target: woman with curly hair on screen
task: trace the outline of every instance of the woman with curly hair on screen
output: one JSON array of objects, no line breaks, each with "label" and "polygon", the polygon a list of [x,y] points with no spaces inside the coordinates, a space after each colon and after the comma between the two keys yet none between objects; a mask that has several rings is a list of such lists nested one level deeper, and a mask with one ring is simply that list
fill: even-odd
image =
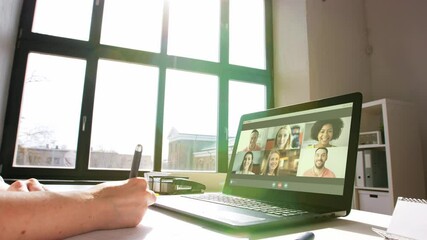
[{"label": "woman with curly hair on screen", "polygon": [[343,119],[338,118],[337,119],[321,120],[315,122],[311,129],[311,138],[318,141],[317,144],[316,144],[312,146],[316,148],[323,147],[334,147],[330,142],[333,140],[337,139],[340,137],[344,124],[342,120]]}]

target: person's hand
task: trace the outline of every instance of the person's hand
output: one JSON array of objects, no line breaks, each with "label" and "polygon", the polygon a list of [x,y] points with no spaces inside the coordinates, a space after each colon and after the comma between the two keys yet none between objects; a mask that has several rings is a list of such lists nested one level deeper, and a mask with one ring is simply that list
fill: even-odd
[{"label": "person's hand", "polygon": [[127,227],[133,227],[139,224],[143,217],[149,205],[153,204],[155,202],[156,198],[155,194],[150,190],[148,188],[146,180],[143,178],[133,178],[124,181],[110,182],[100,184],[89,190],[93,194],[95,205],[99,204],[104,207],[103,210],[101,227],[104,228],[111,229]]},{"label": "person's hand", "polygon": [[19,191],[23,192],[38,191],[47,191],[47,190],[37,179],[31,178],[32,179],[24,180],[18,180],[9,185],[9,187],[5,190],[10,191]]}]

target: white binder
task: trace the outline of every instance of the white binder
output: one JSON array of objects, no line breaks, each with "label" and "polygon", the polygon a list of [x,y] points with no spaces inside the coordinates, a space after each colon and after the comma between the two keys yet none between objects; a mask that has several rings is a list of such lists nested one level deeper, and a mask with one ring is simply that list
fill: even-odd
[{"label": "white binder", "polygon": [[355,185],[359,187],[365,187],[365,169],[364,156],[364,152],[363,150],[359,150],[357,155],[356,170],[356,178]]}]

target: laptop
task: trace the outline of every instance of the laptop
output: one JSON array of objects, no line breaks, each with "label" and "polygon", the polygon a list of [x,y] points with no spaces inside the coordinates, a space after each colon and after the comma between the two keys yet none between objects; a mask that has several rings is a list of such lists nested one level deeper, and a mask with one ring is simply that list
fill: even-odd
[{"label": "laptop", "polygon": [[165,209],[196,218],[201,219],[205,222],[232,229],[254,229],[287,224],[295,224],[330,218],[347,216],[351,209],[354,184],[362,101],[362,96],[359,92],[345,95],[246,114],[241,117],[231,156],[224,186],[222,192],[181,195],[160,195],[153,207]]}]

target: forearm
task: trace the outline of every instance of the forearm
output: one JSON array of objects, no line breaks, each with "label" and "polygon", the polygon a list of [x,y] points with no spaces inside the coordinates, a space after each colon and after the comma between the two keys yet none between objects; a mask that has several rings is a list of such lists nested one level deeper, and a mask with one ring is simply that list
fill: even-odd
[{"label": "forearm", "polygon": [[[128,227],[133,227],[139,224],[147,209],[148,205],[154,203],[156,199],[154,193],[148,190],[146,181],[142,178],[134,178],[127,180],[101,184],[97,185],[86,191],[80,192],[51,192],[47,191],[23,192],[0,191],[0,231],[2,239],[60,239],[95,230],[106,229],[112,229]],[[28,181],[24,186],[29,186],[38,187],[34,184],[39,182]]]},{"label": "forearm", "polygon": [[33,193],[18,192],[4,194],[0,193],[0,231],[5,239],[58,239],[98,229],[102,221],[99,212],[102,212],[102,206],[95,204],[92,195],[87,192],[83,193],[71,192],[53,193],[55,192],[31,192]]}]

